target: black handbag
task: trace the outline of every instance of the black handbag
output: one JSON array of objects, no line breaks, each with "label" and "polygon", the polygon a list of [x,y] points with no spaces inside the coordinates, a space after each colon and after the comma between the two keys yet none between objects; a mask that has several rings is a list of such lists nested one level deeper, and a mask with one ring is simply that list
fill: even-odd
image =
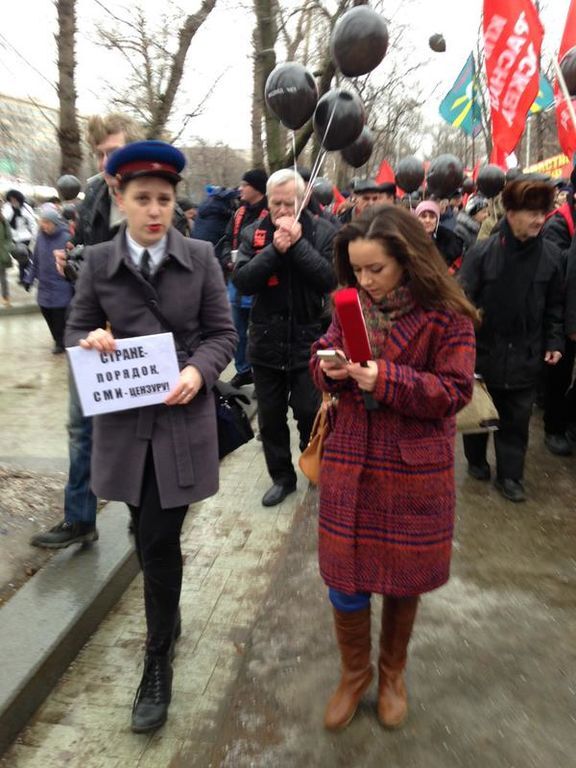
[{"label": "black handbag", "polygon": [[31,260],[30,255],[30,251],[26,244],[19,242],[13,243],[10,249],[10,254],[16,261],[20,267],[26,267]]},{"label": "black handbag", "polygon": [[[213,390],[215,401],[217,421],[219,460],[243,445],[255,436],[247,415],[241,403],[249,405],[250,401],[248,397],[239,390],[224,382],[218,380],[215,384]],[[173,334],[177,347],[179,362],[185,354],[186,359],[190,356],[187,351],[178,350],[177,333],[169,321],[165,318],[158,305],[158,296],[153,286],[146,280],[138,274],[137,277],[148,307],[157,318],[165,329]]]},{"label": "black handbag", "polygon": [[214,393],[216,405],[218,435],[219,457],[221,459],[246,443],[254,437],[254,433],[246,412],[242,406],[241,401],[247,405],[251,402],[246,395],[225,382],[217,381],[214,386]]}]

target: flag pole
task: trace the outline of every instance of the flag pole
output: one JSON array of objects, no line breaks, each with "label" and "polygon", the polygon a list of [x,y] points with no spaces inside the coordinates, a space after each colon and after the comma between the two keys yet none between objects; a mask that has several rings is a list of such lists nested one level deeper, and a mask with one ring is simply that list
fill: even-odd
[{"label": "flag pole", "polygon": [[574,129],[576,132],[576,115],[570,94],[569,92],[557,58],[553,56],[552,61],[560,88],[563,96],[566,101],[568,110],[571,118]]},{"label": "flag pole", "polygon": [[527,168],[530,164],[531,143],[532,123],[532,119],[529,115],[527,118],[526,143],[526,156],[525,165]]}]

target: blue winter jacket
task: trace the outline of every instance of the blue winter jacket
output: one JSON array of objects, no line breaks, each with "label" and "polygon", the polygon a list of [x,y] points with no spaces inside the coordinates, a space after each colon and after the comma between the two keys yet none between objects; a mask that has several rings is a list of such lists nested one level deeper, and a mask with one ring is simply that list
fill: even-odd
[{"label": "blue winter jacket", "polygon": [[47,235],[39,229],[32,257],[32,262],[29,272],[26,277],[26,283],[31,285],[38,279],[38,290],[37,299],[39,306],[49,308],[62,308],[68,306],[73,296],[73,286],[57,272],[53,250],[58,249],[64,249],[67,243],[71,238],[67,224],[63,223],[52,235]]}]

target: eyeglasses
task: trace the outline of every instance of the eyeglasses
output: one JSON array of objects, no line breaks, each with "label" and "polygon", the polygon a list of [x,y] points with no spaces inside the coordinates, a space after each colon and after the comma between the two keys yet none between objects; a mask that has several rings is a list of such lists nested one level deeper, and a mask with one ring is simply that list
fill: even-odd
[{"label": "eyeglasses", "polygon": [[93,155],[96,160],[101,161],[108,159],[109,156],[118,149],[122,147],[116,146],[110,148],[101,150],[99,149],[94,150]]}]

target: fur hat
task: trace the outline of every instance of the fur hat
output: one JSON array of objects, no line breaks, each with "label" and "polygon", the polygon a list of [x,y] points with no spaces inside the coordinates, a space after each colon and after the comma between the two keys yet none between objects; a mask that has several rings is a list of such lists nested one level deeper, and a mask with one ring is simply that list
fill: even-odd
[{"label": "fur hat", "polygon": [[530,210],[535,211],[550,211],[553,207],[555,194],[553,186],[549,183],[540,179],[531,177],[528,175],[523,175],[506,184],[502,193],[502,202],[506,211]]},{"label": "fur hat", "polygon": [[248,171],[242,176],[242,180],[259,192],[264,195],[266,194],[266,185],[268,180],[268,176],[265,170],[259,169],[253,169]]},{"label": "fur hat", "polygon": [[472,195],[468,200],[465,207],[465,213],[472,217],[479,212],[484,209],[488,206],[488,200],[484,196],[480,195]]}]

